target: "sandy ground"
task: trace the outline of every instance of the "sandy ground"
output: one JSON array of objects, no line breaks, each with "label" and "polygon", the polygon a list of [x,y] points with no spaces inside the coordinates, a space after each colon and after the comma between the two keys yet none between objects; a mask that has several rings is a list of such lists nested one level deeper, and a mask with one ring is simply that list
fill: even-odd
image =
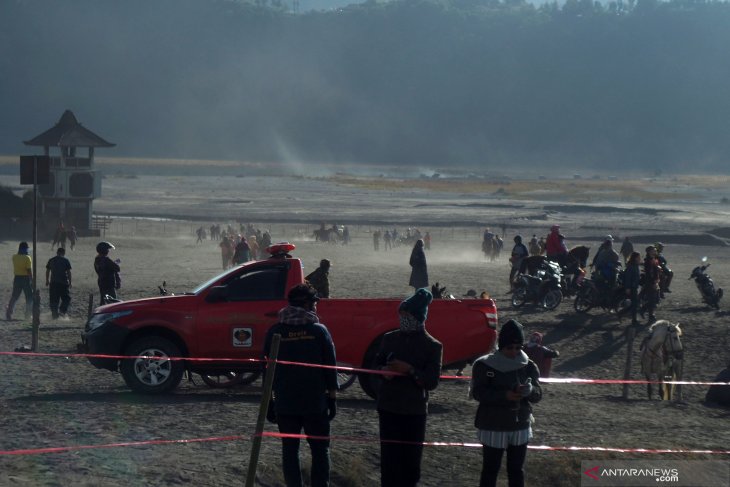
[{"label": "sandy ground", "polygon": [[[713,262],[709,272],[720,286],[729,285],[728,249],[700,232],[725,225],[724,209],[718,205],[703,213],[700,206],[656,214],[553,211],[548,220],[529,217],[546,213],[534,202],[514,204],[520,208],[458,207],[474,197],[418,192],[417,201],[391,195],[384,204],[381,192],[363,191],[346,207],[349,187],[333,187],[331,208],[322,213],[309,206],[299,212],[281,206],[301,198],[290,193],[291,179],[284,178],[277,190],[267,178],[271,220],[266,220],[259,197],[243,215],[271,230],[274,240],[293,240],[308,270],[325,256],[334,262],[331,278],[334,297],[404,297],[407,293],[409,247],[386,252],[373,251],[371,233],[381,220],[404,231],[406,224],[432,230],[433,248],[427,255],[431,280],[443,283],[457,296],[471,289],[492,293],[500,309],[500,322],[513,317],[546,335],[546,344],[561,351],[552,371],[555,377],[621,378],[626,357],[626,325],[602,310],[579,316],[567,301],[550,313],[531,307],[513,311],[506,296],[508,268],[506,256],[491,264],[479,254],[482,226],[448,225],[448,221],[508,222],[507,240],[517,231],[527,234],[546,231],[553,219],[563,222],[572,244],[593,244],[605,233],[630,234],[647,241],[668,230],[696,233],[688,242],[705,245],[670,244],[665,251],[676,276],[672,294],[661,304],[657,317],[681,322],[686,353],[685,379],[711,381],[729,359],[730,319],[726,310],[714,311],[700,303],[698,291],[686,277],[704,254]],[[149,398],[128,392],[119,374],[94,369],[82,358],[0,357],[3,373],[0,383],[0,451],[154,440],[169,440],[248,435],[253,431],[260,394],[260,383],[231,390],[210,390],[196,377],[171,395]],[[730,443],[729,411],[704,406],[705,387],[685,386],[683,402],[647,400],[645,386],[630,386],[630,400],[621,400],[621,385],[546,385],[544,400],[537,406],[534,445],[725,450]],[[0,485],[224,485],[244,483],[251,442],[244,440],[120,447],[31,455],[0,455]],[[122,260],[124,300],[152,296],[163,278],[171,291],[185,291],[219,272],[219,248],[210,240],[196,246],[194,232],[200,222],[116,218],[106,237],[118,247],[113,254]],[[333,435],[344,438],[333,443],[333,486],[378,485],[378,442],[360,441],[377,439],[377,416],[372,403],[356,384],[341,395],[339,413],[333,424]],[[69,257],[74,268],[73,304],[69,321],[51,321],[44,288],[40,348],[42,352],[73,353],[85,320],[89,293],[96,292],[92,264],[96,239],[83,239]],[[203,195],[188,194],[182,203],[176,196],[174,184],[159,180],[156,197],[145,184],[137,195],[133,185],[110,187],[96,209],[126,213],[208,215],[219,214]],[[473,442],[476,403],[468,399],[465,382],[444,380],[432,396],[427,438],[434,441]],[[477,485],[482,460],[478,448],[430,447],[424,453],[422,486]],[[529,452],[527,465],[529,485],[580,485],[580,460],[607,457],[594,452]],[[308,237],[315,226],[306,222],[328,216],[352,227],[353,243],[347,246],[316,243]],[[258,471],[259,485],[281,485],[279,442],[265,439]],[[0,350],[9,351],[30,341],[30,325],[20,318],[9,322],[0,321]],[[7,263],[18,242],[0,242],[0,301],[7,303],[11,278]],[[52,253],[48,242],[38,245],[39,276]],[[638,339],[633,350],[633,376],[639,378]],[[127,191],[125,201],[109,201],[109,192]],[[639,453],[612,454],[616,458],[647,458]],[[236,193],[219,192],[217,198],[234,200]],[[22,317],[22,300],[15,317]],[[309,189],[322,190],[319,182]],[[303,464],[309,458],[304,447]],[[188,205],[188,198],[201,199]]]}]

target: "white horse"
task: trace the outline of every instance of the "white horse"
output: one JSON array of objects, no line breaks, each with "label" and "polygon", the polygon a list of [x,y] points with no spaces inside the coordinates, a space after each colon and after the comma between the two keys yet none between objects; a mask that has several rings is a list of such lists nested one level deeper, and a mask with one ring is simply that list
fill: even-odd
[{"label": "white horse", "polygon": [[[641,352],[641,369],[647,381],[651,381],[653,376],[656,376],[659,383],[659,393],[660,399],[672,399],[674,387],[664,385],[663,380],[681,380],[682,372],[683,348],[680,339],[682,332],[678,323],[671,323],[665,320],[659,320],[649,327],[649,335],[644,339],[640,348]],[[648,399],[652,398],[652,384],[648,383],[647,387]],[[681,399],[681,389],[678,388],[678,399]]]}]

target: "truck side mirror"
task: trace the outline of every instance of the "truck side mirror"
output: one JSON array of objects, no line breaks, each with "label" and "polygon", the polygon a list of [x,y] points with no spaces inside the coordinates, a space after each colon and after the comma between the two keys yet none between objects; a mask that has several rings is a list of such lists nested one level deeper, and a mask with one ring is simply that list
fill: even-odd
[{"label": "truck side mirror", "polygon": [[224,302],[228,300],[228,290],[227,286],[215,286],[210,289],[205,299],[206,302],[213,303],[220,302]]}]

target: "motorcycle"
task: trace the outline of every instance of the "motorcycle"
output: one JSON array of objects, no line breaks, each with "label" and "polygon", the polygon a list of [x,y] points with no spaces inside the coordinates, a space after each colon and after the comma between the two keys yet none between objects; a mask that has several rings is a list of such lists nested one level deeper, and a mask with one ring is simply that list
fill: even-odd
[{"label": "motorcycle", "polygon": [[626,293],[623,283],[623,270],[619,270],[617,274],[616,284],[612,286],[599,271],[593,272],[590,279],[583,279],[579,286],[574,303],[574,309],[579,313],[586,313],[591,309],[595,307],[600,307],[606,310],[618,313],[628,310],[631,305],[631,300],[626,298]]},{"label": "motorcycle", "polygon": [[546,261],[537,272],[535,276],[527,274],[518,274],[514,285],[515,289],[512,295],[512,307],[519,308],[529,301],[535,304],[540,304],[544,309],[553,310],[561,303],[563,295],[561,288],[561,282],[562,278],[560,266],[556,262]]},{"label": "motorcycle", "polygon": [[703,257],[701,260],[704,265],[697,266],[692,271],[688,280],[694,279],[697,287],[702,297],[703,302],[719,310],[719,302],[723,295],[723,291],[721,287],[716,289],[713,281],[705,272],[710,265],[707,261],[707,257]]}]

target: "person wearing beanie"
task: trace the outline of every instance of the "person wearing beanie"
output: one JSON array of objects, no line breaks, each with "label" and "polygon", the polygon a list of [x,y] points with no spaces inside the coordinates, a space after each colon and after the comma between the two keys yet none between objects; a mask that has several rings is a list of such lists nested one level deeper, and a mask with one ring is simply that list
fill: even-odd
[{"label": "person wearing beanie", "polygon": [[475,419],[478,440],[483,446],[483,461],[480,482],[481,487],[495,487],[503,454],[507,450],[507,473],[510,487],[525,486],[523,467],[526,455],[528,442],[532,435],[531,425],[532,413],[531,403],[538,403],[543,395],[539,381],[540,374],[537,366],[528,357],[523,350],[525,339],[522,325],[515,320],[510,320],[502,325],[498,338],[498,350],[475,360],[473,367],[470,394],[479,404]]},{"label": "person wearing beanie", "polygon": [[[437,387],[441,370],[443,345],[427,332],[425,326],[429,305],[434,298],[427,289],[421,288],[398,306],[400,328],[384,335],[375,359],[375,367],[385,372],[376,388],[381,444],[381,487],[403,487],[416,486],[420,479],[420,467],[426,427],[429,393]],[[416,444],[392,443],[388,441],[411,442]]]},{"label": "person wearing beanie", "polygon": [[6,309],[6,320],[11,321],[13,312],[16,303],[22,293],[24,294],[26,303],[25,318],[30,319],[32,312],[33,301],[32,278],[32,260],[29,254],[29,244],[24,241],[19,244],[18,252],[12,256],[12,262],[14,273],[13,287],[11,297]]}]

